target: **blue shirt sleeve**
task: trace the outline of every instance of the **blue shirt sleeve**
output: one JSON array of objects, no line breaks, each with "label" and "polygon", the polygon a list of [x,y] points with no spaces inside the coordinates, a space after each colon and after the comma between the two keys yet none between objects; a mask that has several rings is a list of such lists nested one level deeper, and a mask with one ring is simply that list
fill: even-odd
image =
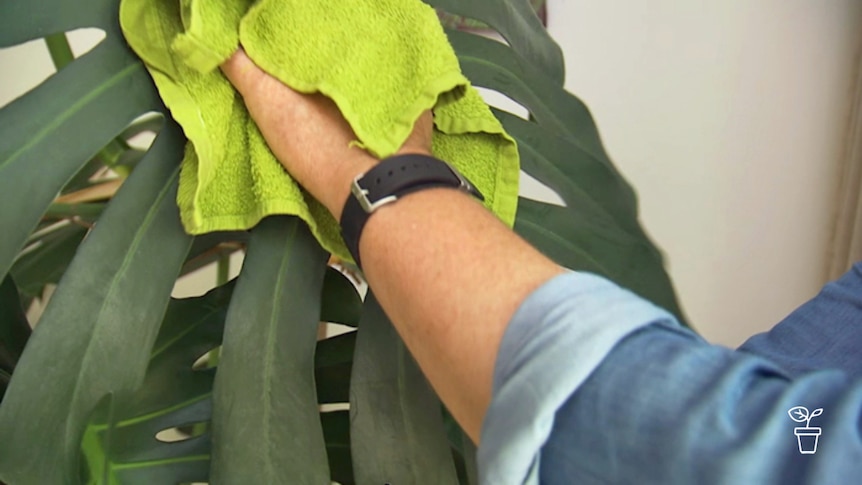
[{"label": "blue shirt sleeve", "polygon": [[761,356],[781,366],[792,375],[800,375],[814,370],[829,369],[842,370],[855,379],[862,377],[862,262],[858,262],[839,279],[824,286],[817,296],[800,307],[769,331],[752,337],[740,347],[741,351]]},{"label": "blue shirt sleeve", "polygon": [[496,361],[493,388],[493,398],[485,417],[477,456],[481,482],[496,485],[538,483],[539,451],[551,432],[556,411],[601,362],[619,340],[636,329],[654,322],[673,322],[673,317],[663,310],[606,280],[592,274],[571,272],[555,277],[530,295],[517,310],[503,337]]},{"label": "blue shirt sleeve", "polygon": [[[793,356],[794,347],[771,343],[740,352],[708,344],[693,333],[679,326],[669,314],[598,276],[571,273],[553,279],[526,299],[514,316],[504,336],[497,359],[492,400],[483,426],[479,460],[481,482],[492,484],[549,483],[854,483],[862,480],[862,445],[859,416],[862,409],[862,386],[847,368],[858,364],[862,337],[858,325],[848,331],[846,318],[819,323],[822,329],[795,343],[802,348],[807,344],[822,349],[842,349],[851,355],[790,368],[754,354]],[[809,422],[795,423],[787,412],[796,405],[823,412]],[[818,335],[834,343],[825,347]],[[808,373],[813,368],[836,368]]]},{"label": "blue shirt sleeve", "polygon": [[[862,441],[860,437],[860,412],[862,408],[862,385],[842,371],[827,370],[792,376],[774,363],[756,356],[708,344],[691,332],[677,326],[662,324],[648,326],[625,338],[557,412],[553,433],[542,449],[541,482],[550,485],[577,483],[706,484],[846,484],[862,482]],[[795,422],[787,412],[798,406],[805,406],[807,414],[821,408],[822,413],[808,422]]]}]

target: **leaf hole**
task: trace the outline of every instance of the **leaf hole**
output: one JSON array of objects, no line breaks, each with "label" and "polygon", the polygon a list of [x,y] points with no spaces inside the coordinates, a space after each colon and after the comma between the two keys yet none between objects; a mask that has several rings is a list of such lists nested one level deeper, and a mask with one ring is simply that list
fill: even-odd
[{"label": "leaf hole", "polygon": [[220,356],[221,346],[218,346],[204,353],[196,359],[191,368],[195,371],[201,371],[216,367]]},{"label": "leaf hole", "polygon": [[492,89],[475,86],[475,87],[488,105],[498,109],[509,113],[529,121],[529,110],[521,104],[504,94]]},{"label": "leaf hole", "polygon": [[210,421],[203,421],[165,429],[158,432],[154,437],[159,441],[165,443],[173,443],[185,441],[203,434],[209,430],[210,425]]},{"label": "leaf hole", "polygon": [[439,8],[437,13],[442,26],[447,29],[457,30],[463,32],[491,39],[504,44],[509,45],[499,32],[487,24],[477,19],[470,17],[451,14]]},{"label": "leaf hole", "polygon": [[319,410],[321,413],[325,413],[341,411],[350,411],[350,403],[325,403],[319,405]]},{"label": "leaf hole", "polygon": [[519,195],[525,198],[541,202],[557,205],[562,207],[566,207],[564,200],[553,190],[524,171],[520,171]]},{"label": "leaf hole", "polygon": [[106,34],[104,30],[96,28],[82,28],[67,32],[67,37],[73,52],[76,58],[81,57],[92,50],[106,38]]},{"label": "leaf hole", "polygon": [[348,325],[338,323],[326,322],[322,322],[325,326],[324,328],[325,338],[332,338],[344,334],[357,331],[356,327]]},{"label": "leaf hole", "polygon": [[134,120],[121,132],[120,137],[133,149],[145,151],[149,149],[164,124],[164,117],[162,113],[156,111],[152,111],[143,114]]},{"label": "leaf hole", "polygon": [[172,298],[184,298],[202,296],[219,285],[218,261],[224,257],[229,256],[228,280],[235,278],[240,272],[245,257],[244,243],[233,241],[229,241],[202,247],[195,256],[187,260],[182,271],[182,275],[176,282],[171,294]]}]

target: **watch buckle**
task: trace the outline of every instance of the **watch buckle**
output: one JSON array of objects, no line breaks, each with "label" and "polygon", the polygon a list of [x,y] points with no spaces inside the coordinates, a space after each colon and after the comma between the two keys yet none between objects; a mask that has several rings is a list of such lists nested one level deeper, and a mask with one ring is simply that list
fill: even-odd
[{"label": "watch buckle", "polygon": [[359,181],[365,174],[360,174],[355,178],[351,184],[351,193],[359,203],[362,209],[369,214],[373,212],[383,205],[393,202],[398,198],[394,195],[387,196],[373,202],[369,200],[368,195],[369,191],[363,188],[359,185]]},{"label": "watch buckle", "polygon": [[485,199],[483,194],[479,191],[477,187],[473,185],[470,181],[451,165],[447,162],[444,162],[449,169],[459,180],[461,185],[461,189],[477,198],[479,200],[483,202]]}]

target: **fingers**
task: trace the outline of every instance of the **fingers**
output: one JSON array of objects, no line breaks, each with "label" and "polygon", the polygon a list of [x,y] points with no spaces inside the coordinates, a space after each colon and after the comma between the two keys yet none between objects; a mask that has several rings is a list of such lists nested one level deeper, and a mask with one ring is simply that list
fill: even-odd
[{"label": "fingers", "polygon": [[[356,136],[334,102],[322,94],[311,95],[298,93],[265,72],[250,59],[241,47],[220,66],[224,74],[241,95],[251,115],[272,147],[278,153],[277,147],[286,143],[280,134],[285,128],[285,123],[290,125],[292,144],[299,146],[305,132],[307,139],[315,140],[314,146],[332,138],[334,132],[345,138],[343,145],[347,147]],[[411,133],[397,153],[430,153],[434,120],[430,111],[426,111],[417,120]]]}]

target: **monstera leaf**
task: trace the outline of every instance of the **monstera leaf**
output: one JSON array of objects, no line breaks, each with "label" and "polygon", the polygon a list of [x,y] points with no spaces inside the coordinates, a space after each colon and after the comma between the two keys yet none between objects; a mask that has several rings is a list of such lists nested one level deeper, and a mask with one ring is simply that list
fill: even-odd
[{"label": "monstera leaf", "polygon": [[[299,221],[288,217],[270,218],[248,233],[222,233],[192,238],[183,233],[174,199],[185,139],[160,100],[142,64],[127,47],[118,27],[118,0],[6,0],[0,3],[0,48],[46,37],[60,71],[0,111],[0,391],[0,481],[16,484],[90,483],[181,483],[212,480],[234,483],[314,482],[475,483],[474,449],[449,419],[371,294],[363,303],[352,283],[336,270],[324,268],[326,257]],[[521,198],[515,229],[547,255],[566,266],[602,274],[681,316],[661,255],[638,224],[635,193],[608,158],[586,106],[562,88],[564,73],[561,51],[545,31],[527,0],[428,0],[434,8],[495,28],[509,45],[464,32],[448,31],[465,73],[475,85],[501,92],[530,111],[528,120],[499,110],[495,113],[518,142],[524,170],[560,195],[565,207]],[[176,277],[247,247],[248,254],[239,279],[194,299],[170,299]],[[81,28],[100,28],[107,36],[92,51],[75,60],[65,46],[64,33]],[[32,336],[21,306],[46,295],[46,287],[58,285]],[[357,331],[315,342],[318,320],[360,327]],[[216,369],[193,367],[204,355],[223,344],[223,356]],[[149,150],[134,148],[129,140],[143,132],[158,133]]]}]

